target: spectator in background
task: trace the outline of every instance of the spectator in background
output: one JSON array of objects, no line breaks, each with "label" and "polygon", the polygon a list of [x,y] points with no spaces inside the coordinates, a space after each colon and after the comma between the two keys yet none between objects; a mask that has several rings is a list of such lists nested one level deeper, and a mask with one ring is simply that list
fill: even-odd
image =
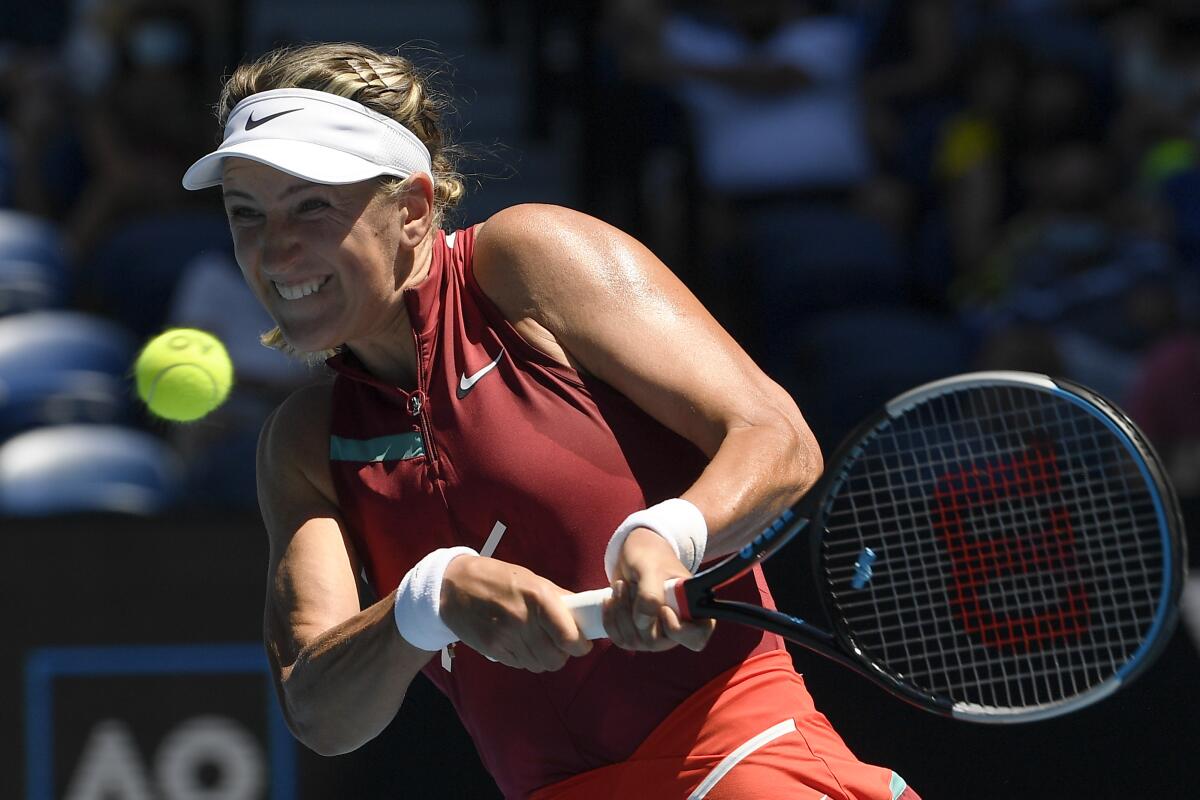
[{"label": "spectator in background", "polygon": [[[740,339],[755,341],[754,274],[746,275],[745,241],[770,241],[767,220],[780,218],[771,212],[799,203],[848,201],[874,173],[860,93],[861,48],[856,20],[832,13],[834,4],[793,0],[752,0],[735,4],[698,0],[685,3],[619,4],[617,17],[631,34],[620,53],[628,75],[669,94],[683,111],[690,185],[661,201],[663,206],[691,205],[689,232],[700,274],[690,282]],[[663,186],[655,183],[656,196],[663,197]]]},{"label": "spectator in background", "polygon": [[1011,40],[996,38],[977,43],[966,63],[960,88],[963,98],[962,110],[944,120],[932,164],[941,190],[940,198],[945,212],[944,220],[955,267],[951,271],[978,264],[995,240],[999,226],[1012,211],[1014,199],[1010,194],[1008,178],[1009,156],[1014,144],[1013,126],[1027,72],[1026,53]]},{"label": "spectator in background", "polygon": [[[606,42],[624,81],[672,95],[680,104],[695,140],[697,170],[702,186],[712,191],[737,195],[794,190],[797,185],[844,186],[865,174],[862,142],[828,135],[828,105],[834,88],[852,87],[857,60],[855,26],[847,19],[831,25],[817,19],[817,4],[792,0],[753,0],[735,5],[706,0],[683,2],[618,0],[608,5]],[[845,153],[823,163],[818,154],[830,155],[830,148],[839,148]]]},{"label": "spectator in background", "polygon": [[66,224],[76,253],[87,254],[119,225],[137,216],[195,205],[195,199],[180,190],[174,177],[209,146],[207,98],[212,92],[204,77],[204,29],[201,21],[189,7],[150,1],[115,8],[107,22],[116,58],[112,77],[86,105],[81,128],[91,176]]},{"label": "spectator in background", "polygon": [[1175,126],[1182,121],[1191,121],[1200,109],[1200,9],[1193,4],[1156,0],[1133,5],[1113,20],[1109,28],[1116,52],[1114,65],[1119,89],[1122,93],[1125,107],[1124,124],[1152,129]]},{"label": "spectator in background", "polygon": [[1041,58],[1017,36],[1002,32],[975,42],[960,89],[962,110],[946,119],[939,135],[933,163],[940,190],[941,220],[953,259],[952,274],[974,272],[998,245],[1004,226],[1032,202],[1021,174],[1028,155],[1046,153],[1065,142],[1103,139],[1109,113],[1099,83],[1068,59]]},{"label": "spectator in background", "polygon": [[8,170],[6,185],[7,206],[51,220],[60,220],[67,214],[82,183],[84,170],[75,123],[78,117],[78,106],[51,51],[47,48],[11,47],[6,57],[0,57],[0,129],[5,130]]},{"label": "spectator in background", "polygon": [[[965,310],[985,335],[984,359],[988,367],[1029,368],[1031,359],[1061,363],[1061,372],[1120,402],[1125,395],[1142,352],[1177,326],[1182,310],[1179,299],[1186,286],[1166,243],[1131,225],[1123,213],[1122,190],[1102,148],[1087,141],[1070,141],[1027,156],[1021,161],[1030,205],[1005,227],[999,244],[978,268],[965,271],[954,289]],[[1000,354],[1025,353],[1014,363],[997,363]]]},{"label": "spectator in background", "polygon": [[[877,164],[877,176],[859,192],[857,207],[869,216],[883,221],[910,249],[917,243],[920,229],[932,219],[933,179],[932,158],[938,130],[954,109],[953,90],[962,50],[964,15],[955,0],[892,0],[888,2],[858,4],[865,62],[863,83],[868,131]],[[940,284],[947,270],[935,262],[915,269],[911,300],[924,302],[941,292],[936,287],[930,293],[924,284]],[[927,305],[939,306],[936,299]]]},{"label": "spectator in background", "polygon": [[1111,83],[1112,50],[1101,23],[1111,11],[1112,0],[973,0],[964,4],[973,11],[973,25],[977,32],[991,31],[1014,38],[1038,61],[1060,64],[1083,76],[1096,91],[1107,94]]},{"label": "spectator in background", "polygon": [[1173,483],[1181,498],[1194,503],[1200,499],[1200,332],[1188,330],[1162,341],[1150,351],[1140,365],[1127,400],[1128,411],[1161,454]]},{"label": "spectator in background", "polygon": [[1146,204],[1141,211],[1152,222],[1160,224],[1184,261],[1193,267],[1200,264],[1200,176],[1197,140],[1200,135],[1200,27],[1200,10],[1181,4],[1154,2],[1145,7],[1130,8],[1114,20],[1110,27],[1116,46],[1116,70],[1122,103],[1112,131],[1115,158],[1135,172]]},{"label": "spectator in background", "polygon": [[141,211],[178,207],[191,199],[163,179],[210,144],[205,131],[207,98],[213,89],[202,82],[207,33],[196,0],[79,0],[59,22],[61,41],[0,43],[0,104],[12,167],[9,190],[13,207],[68,225],[74,251],[82,256],[120,220]]},{"label": "spectator in background", "polygon": [[688,114],[696,144],[697,167],[703,187],[718,195],[738,199],[848,190],[871,175],[871,163],[859,94],[860,53],[857,28],[851,19],[831,15],[828,4],[787,0],[750,0],[741,3],[695,2],[666,16],[652,69],[676,93]]},{"label": "spectator in background", "polygon": [[930,162],[935,130],[950,111],[956,76],[962,54],[962,15],[954,0],[914,0],[903,2],[868,3],[863,20],[866,69],[863,83],[872,142],[885,168],[912,184],[923,196],[931,177]]},{"label": "spectator in background", "polygon": [[[689,246],[691,224],[684,218],[692,208],[686,199],[690,194],[690,146],[681,110],[650,65],[657,52],[667,3],[641,0],[611,0],[605,4],[581,49],[590,59],[583,73],[588,79],[585,91],[570,96],[581,116],[580,188],[583,205],[642,239],[666,261],[688,274],[695,260]],[[629,175],[639,175],[641,180],[630,180]]]},{"label": "spectator in background", "polygon": [[865,88],[872,102],[902,112],[924,102],[940,100],[950,88],[960,49],[958,38],[960,22],[954,0],[909,0],[909,2],[888,2],[872,5],[868,34],[870,38],[869,73],[865,82]]}]

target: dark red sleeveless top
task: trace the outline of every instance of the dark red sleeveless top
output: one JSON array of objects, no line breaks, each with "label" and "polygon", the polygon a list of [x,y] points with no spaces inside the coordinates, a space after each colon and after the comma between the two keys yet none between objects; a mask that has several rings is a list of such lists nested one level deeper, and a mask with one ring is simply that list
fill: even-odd
[{"label": "dark red sleeveless top", "polygon": [[[347,532],[379,597],[393,590],[415,562],[434,549],[462,544],[481,550],[495,530],[495,558],[522,565],[573,592],[607,585],[602,555],[612,531],[630,512],[683,493],[708,463],[700,450],[650,417],[610,386],[561,365],[526,342],[478,287],[471,269],[474,229],[437,234],[429,277],[403,295],[413,324],[418,358],[418,387],[411,393],[373,378],[349,351],[335,356],[330,453],[332,475]],[[663,718],[696,689],[750,655],[782,648],[779,637],[732,625],[719,627],[704,652],[631,653],[599,641],[588,656],[572,660],[558,673],[535,674],[492,663],[461,645],[448,672],[436,656],[423,671],[451,700],[491,774],[507,797],[524,797],[536,788],[627,758]],[[728,597],[771,605],[765,583],[757,572],[724,591]]]}]

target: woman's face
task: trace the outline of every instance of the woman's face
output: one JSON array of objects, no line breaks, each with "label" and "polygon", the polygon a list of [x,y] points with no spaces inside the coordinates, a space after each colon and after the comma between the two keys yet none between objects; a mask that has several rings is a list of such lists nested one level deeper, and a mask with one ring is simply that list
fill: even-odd
[{"label": "woman's face", "polygon": [[399,239],[401,220],[396,204],[379,191],[376,180],[346,185],[313,184],[248,159],[228,158],[223,169],[223,196],[238,263],[248,284],[279,327],[286,341],[299,352],[318,352],[384,331],[403,308],[399,290],[412,261],[405,270]]}]

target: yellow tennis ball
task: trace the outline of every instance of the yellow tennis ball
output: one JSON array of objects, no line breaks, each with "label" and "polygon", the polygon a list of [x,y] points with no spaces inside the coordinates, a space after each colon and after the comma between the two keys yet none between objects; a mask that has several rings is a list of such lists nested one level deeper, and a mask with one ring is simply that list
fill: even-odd
[{"label": "yellow tennis ball", "polygon": [[215,336],[197,329],[178,328],[168,330],[149,341],[138,356],[134,369],[139,396],[155,415],[172,421],[183,422],[196,420],[215,410],[227,397],[233,381],[233,367],[225,347]]}]

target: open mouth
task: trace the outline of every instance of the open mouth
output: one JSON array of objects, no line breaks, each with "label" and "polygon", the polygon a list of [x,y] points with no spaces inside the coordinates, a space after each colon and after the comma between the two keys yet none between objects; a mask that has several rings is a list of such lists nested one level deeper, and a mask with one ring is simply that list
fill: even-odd
[{"label": "open mouth", "polygon": [[330,280],[331,276],[325,276],[302,282],[290,284],[282,284],[276,281],[272,281],[277,293],[285,300],[296,300],[319,292]]}]

